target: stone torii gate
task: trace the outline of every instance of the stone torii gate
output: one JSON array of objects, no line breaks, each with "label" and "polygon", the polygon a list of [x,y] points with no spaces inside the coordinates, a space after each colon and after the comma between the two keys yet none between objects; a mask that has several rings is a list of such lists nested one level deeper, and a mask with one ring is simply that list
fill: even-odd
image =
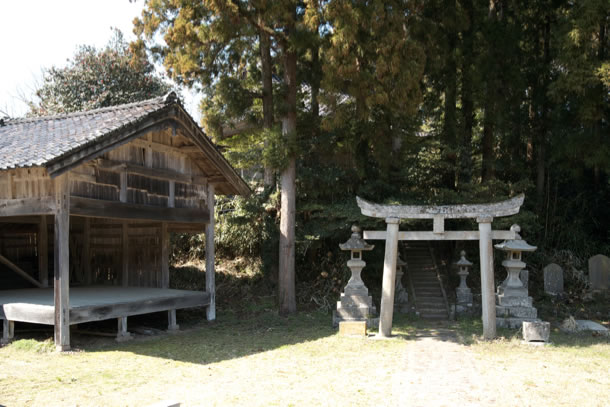
[{"label": "stone torii gate", "polygon": [[[391,335],[394,297],[398,240],[479,240],[481,281],[483,334],[485,339],[493,339],[496,335],[495,290],[492,240],[510,240],[516,237],[515,227],[508,231],[492,231],[491,226],[494,217],[510,216],[518,213],[525,196],[521,194],[509,200],[493,204],[432,206],[422,205],[390,205],[376,204],[357,197],[357,202],[364,216],[386,219],[387,231],[364,231],[363,239],[368,240],[386,240],[381,299],[379,330],[379,337],[387,337]],[[444,231],[444,220],[458,218],[475,218],[479,226],[478,231]],[[401,219],[433,219],[433,231],[419,231],[399,232],[399,223]]]}]

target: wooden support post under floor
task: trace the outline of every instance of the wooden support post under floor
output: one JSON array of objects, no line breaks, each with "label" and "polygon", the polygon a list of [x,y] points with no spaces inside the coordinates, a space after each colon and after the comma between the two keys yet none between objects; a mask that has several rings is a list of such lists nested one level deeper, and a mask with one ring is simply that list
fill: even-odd
[{"label": "wooden support post under floor", "polygon": [[118,342],[123,342],[132,339],[131,334],[128,332],[127,327],[127,317],[120,317],[116,320],[118,320],[118,330],[116,340]]},{"label": "wooden support post under floor", "polygon": [[69,310],[69,243],[70,187],[69,177],[67,173],[57,176],[54,181],[55,193],[55,224],[54,265],[54,304],[55,308],[54,327],[55,334],[54,336],[56,349],[60,351],[66,351],[70,349]]},{"label": "wooden support post under floor", "polygon": [[206,309],[206,317],[208,321],[216,320],[215,297],[215,257],[214,234],[215,217],[214,212],[215,196],[214,185],[210,184],[209,183],[207,193],[207,203],[209,214],[209,222],[206,226],[205,233],[205,248],[206,266],[205,270],[206,286],[206,290],[210,295],[210,303]]},{"label": "wooden support post under floor", "polygon": [[482,311],[483,333],[484,339],[489,340],[496,338],[496,315],[494,285],[494,270],[493,251],[491,227],[492,218],[478,218],[477,220],[479,227],[480,238],[479,239],[481,283],[482,305]]},{"label": "wooden support post under floor", "polygon": [[172,332],[174,331],[178,331],[179,329],[179,325],[177,324],[176,311],[175,309],[168,311],[168,331]]},{"label": "wooden support post under floor", "polygon": [[3,344],[8,344],[14,337],[14,323],[15,322],[4,319],[3,322],[3,330],[1,342]]},{"label": "wooden support post under floor", "polygon": [[387,337],[391,336],[392,323],[393,317],[395,283],[398,241],[399,219],[395,218],[386,218],[387,228],[387,237],[386,242],[384,264],[382,286],[382,295],[380,307],[379,334],[380,337]]}]

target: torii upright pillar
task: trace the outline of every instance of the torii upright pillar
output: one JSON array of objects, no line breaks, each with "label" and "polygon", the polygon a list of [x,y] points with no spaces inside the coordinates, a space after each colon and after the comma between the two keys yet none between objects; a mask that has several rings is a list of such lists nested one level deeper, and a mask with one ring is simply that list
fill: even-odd
[{"label": "torii upright pillar", "polygon": [[480,269],[481,277],[482,316],[483,330],[483,335],[485,340],[489,340],[495,338],[496,334],[496,318],[495,305],[494,282],[494,272],[493,249],[491,223],[493,218],[477,218],[479,230]]},{"label": "torii upright pillar", "polygon": [[393,316],[395,287],[396,266],[397,258],[399,219],[395,218],[386,218],[387,225],[385,253],[382,286],[382,296],[380,306],[379,337],[387,337],[391,336]]}]

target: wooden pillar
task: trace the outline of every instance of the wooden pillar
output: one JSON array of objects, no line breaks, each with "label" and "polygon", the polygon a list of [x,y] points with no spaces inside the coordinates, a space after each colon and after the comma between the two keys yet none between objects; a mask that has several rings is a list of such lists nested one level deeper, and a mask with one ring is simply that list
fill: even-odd
[{"label": "wooden pillar", "polygon": [[214,188],[213,184],[209,184],[207,192],[207,205],[210,218],[209,222],[206,226],[205,233],[205,245],[206,267],[205,271],[206,285],[206,290],[210,295],[210,303],[206,309],[206,316],[208,321],[215,320],[216,316],[215,303],[215,257],[214,234],[214,227],[215,223],[214,214],[214,205],[215,201]]},{"label": "wooden pillar", "polygon": [[177,331],[179,330],[179,326],[177,323],[176,314],[176,310],[174,309],[168,311],[168,331]]},{"label": "wooden pillar", "polygon": [[128,225],[127,221],[123,221],[122,224],[122,269],[121,278],[123,287],[127,287],[129,283],[129,246]]},{"label": "wooden pillar", "polygon": [[69,230],[70,186],[68,173],[57,176],[54,181],[55,195],[55,212],[54,269],[54,304],[55,308],[54,329],[55,333],[54,337],[55,341],[56,349],[60,351],[70,350],[69,312]]},{"label": "wooden pillar", "polygon": [[493,250],[491,228],[491,223],[494,218],[478,218],[479,232],[480,265],[481,277],[482,311],[483,333],[484,339],[488,340],[496,338],[496,322],[495,295]]},{"label": "wooden pillar", "polygon": [[90,245],[90,218],[85,218],[83,228],[83,244],[82,259],[84,270],[84,277],[86,285],[90,285],[93,283],[93,279],[91,266]]},{"label": "wooden pillar", "polygon": [[48,236],[47,219],[45,214],[40,217],[37,246],[38,258],[38,279],[41,284],[46,287],[48,286]]},{"label": "wooden pillar", "polygon": [[161,225],[161,275],[161,288],[169,289],[169,239],[168,226],[167,222],[162,222]]},{"label": "wooden pillar", "polygon": [[174,208],[175,206],[175,182],[174,180],[170,180],[168,185],[169,189],[168,206],[170,208]]},{"label": "wooden pillar", "polygon": [[382,287],[382,295],[380,309],[379,337],[388,337],[391,335],[393,315],[395,282],[398,242],[399,219],[395,218],[386,218],[387,227],[385,253],[383,274]]},{"label": "wooden pillar", "polygon": [[3,322],[3,331],[1,343],[4,344],[8,344],[14,337],[14,323],[15,322],[4,319]]}]

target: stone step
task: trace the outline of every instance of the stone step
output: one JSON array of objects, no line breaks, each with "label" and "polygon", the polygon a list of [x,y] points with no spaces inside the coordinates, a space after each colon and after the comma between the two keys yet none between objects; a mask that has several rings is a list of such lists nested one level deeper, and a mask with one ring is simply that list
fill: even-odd
[{"label": "stone step", "polygon": [[434,290],[439,292],[440,294],[440,287],[438,282],[413,282],[413,287],[416,291],[416,295],[418,294],[419,290]]}]

